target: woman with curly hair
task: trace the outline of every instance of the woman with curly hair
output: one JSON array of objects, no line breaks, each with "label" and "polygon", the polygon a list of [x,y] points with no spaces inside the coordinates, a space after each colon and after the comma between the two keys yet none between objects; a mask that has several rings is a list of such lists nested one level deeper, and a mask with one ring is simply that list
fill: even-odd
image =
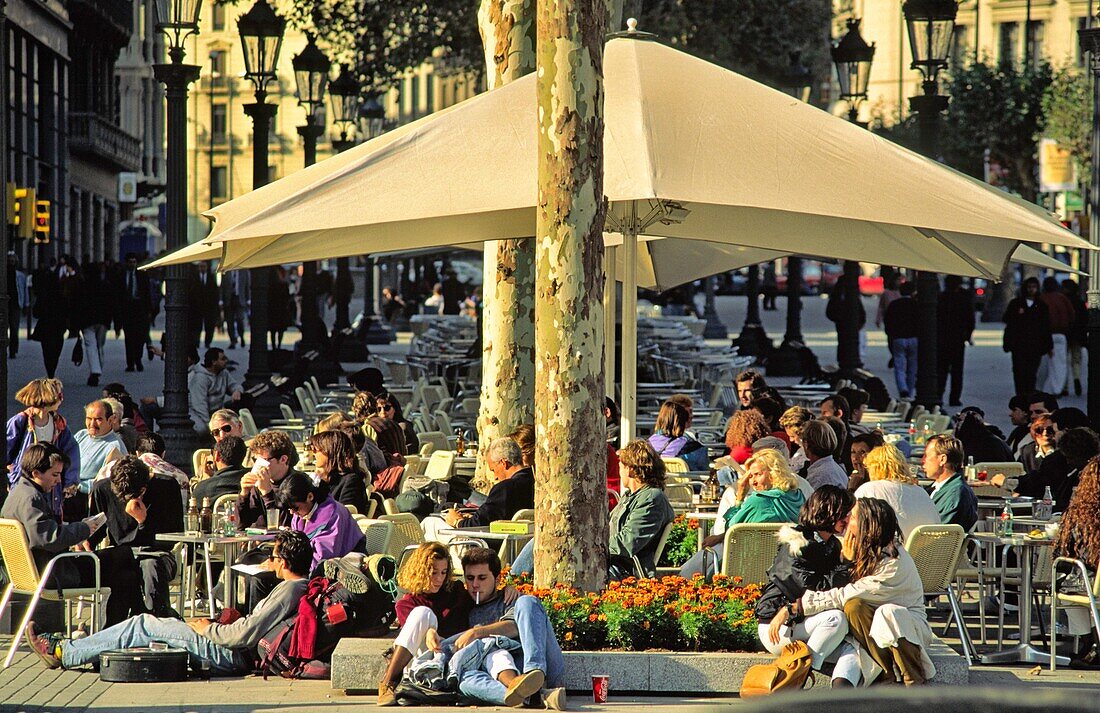
[{"label": "woman with curly hair", "polygon": [[[727,527],[740,523],[773,523],[796,522],[805,500],[796,476],[790,469],[785,456],[775,449],[762,449],[745,462],[746,473],[737,481],[735,503],[723,515]],[[703,541],[703,549],[681,567],[680,576],[688,578],[704,573],[703,564],[708,560],[707,573],[713,572],[717,561],[721,559],[725,533],[708,536]]]},{"label": "woman with curly hair", "polygon": [[68,461],[61,481],[50,495],[55,512],[61,514],[63,490],[70,495],[75,494],[80,472],[80,450],[66,421],[58,411],[64,398],[62,381],[55,378],[39,378],[31,381],[16,392],[15,399],[26,408],[9,419],[6,425],[6,448],[7,480],[0,485],[0,503],[9,486],[19,482],[22,457],[28,447],[36,443],[51,443],[64,453]]},{"label": "woman with curly hair", "polygon": [[918,483],[903,454],[893,444],[884,444],[873,449],[864,457],[863,462],[869,481],[858,487],[854,493],[856,498],[877,498],[886,502],[892,507],[904,539],[916,526],[941,523],[941,516],[932,498]]},{"label": "woman with curly hair", "polygon": [[609,579],[616,580],[635,574],[635,560],[640,562],[644,575],[652,577],[656,570],[654,558],[657,542],[665,528],[674,519],[675,514],[664,492],[665,482],[665,464],[648,442],[639,439],[628,444],[619,452],[620,479],[627,491],[610,514]]},{"label": "woman with curly hair", "polygon": [[736,412],[729,420],[726,431],[725,443],[729,449],[729,456],[739,464],[744,464],[752,455],[752,443],[770,434],[770,430],[762,414],[754,408],[750,408]]},{"label": "woman with curly hair", "polygon": [[[1081,473],[1078,485],[1061,520],[1055,548],[1058,555],[1082,560],[1089,571],[1088,581],[1082,581],[1077,571],[1070,575],[1071,579],[1059,587],[1062,592],[1084,594],[1091,585],[1100,564],[1100,458],[1094,458],[1086,466]],[[1081,637],[1078,649],[1070,664],[1071,668],[1092,669],[1100,667],[1097,654],[1097,634],[1092,630],[1089,607],[1070,607],[1065,609],[1068,620],[1068,634]]]},{"label": "woman with curly hair", "polygon": [[423,542],[405,561],[398,573],[398,584],[405,592],[395,603],[395,610],[401,630],[396,638],[389,663],[378,687],[378,706],[393,706],[397,704],[394,693],[405,669],[415,656],[427,649],[439,650],[443,639],[467,629],[472,601],[463,585],[452,577],[452,563],[447,549],[441,542]]},{"label": "woman with curly hair", "polygon": [[359,458],[351,438],[341,430],[328,430],[311,436],[307,443],[307,450],[314,455],[314,473],[320,480],[329,486],[331,496],[338,502],[346,506],[354,507],[356,512],[364,515],[368,515],[367,476],[360,465]]},{"label": "woman with curly hair", "polygon": [[886,501],[874,498],[859,498],[851,513],[841,548],[842,557],[851,564],[848,584],[823,591],[807,590],[787,607],[787,621],[796,625],[805,619],[830,610],[843,610],[852,636],[875,663],[863,668],[861,676],[867,686],[881,678],[884,683],[923,684],[934,676],[935,668],[925,649],[935,640],[926,618],[923,585],[913,560],[899,541],[900,531],[894,511]]}]

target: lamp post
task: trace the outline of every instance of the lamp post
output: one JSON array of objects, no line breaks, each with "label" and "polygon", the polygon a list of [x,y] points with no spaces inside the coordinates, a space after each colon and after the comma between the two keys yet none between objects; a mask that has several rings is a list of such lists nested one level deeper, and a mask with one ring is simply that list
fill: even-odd
[{"label": "lamp post", "polygon": [[[868,45],[859,32],[860,19],[848,19],[846,33],[831,50],[831,57],[835,67],[840,88],[840,98],[849,103],[849,121],[866,129],[867,124],[858,121],[859,104],[866,99],[871,67],[875,51],[874,45]],[[838,345],[837,350],[838,367],[842,376],[852,378],[863,365],[860,354],[860,300],[859,279],[861,272],[859,262],[854,260],[845,260],[843,268],[843,280],[839,288],[842,292],[842,308],[837,326]]]},{"label": "lamp post", "polygon": [[[1078,30],[1079,42],[1082,50],[1088,53],[1089,65],[1093,75],[1093,108],[1091,142],[1092,169],[1089,192],[1089,239],[1093,246],[1100,246],[1100,25],[1091,22],[1089,28]],[[1087,407],[1090,420],[1095,429],[1100,425],[1100,252],[1093,250],[1088,253],[1089,276],[1087,294],[1088,316],[1088,345],[1089,349]]]},{"label": "lamp post", "polygon": [[[955,20],[958,8],[957,0],[906,0],[902,8],[908,30],[913,58],[911,66],[922,73],[922,94],[910,98],[911,111],[917,112],[921,152],[935,160],[938,155],[938,133],[941,113],[948,107],[948,97],[939,94],[938,73],[947,66],[954,36]],[[930,410],[940,405],[941,398],[937,369],[937,305],[940,286],[938,274],[921,270],[917,276],[917,295],[920,317],[918,328],[918,364],[916,402]]]},{"label": "lamp post", "polygon": [[[154,75],[166,88],[166,120],[167,138],[166,179],[167,247],[171,252],[187,245],[186,189],[187,185],[187,98],[189,85],[199,77],[199,66],[184,63],[186,37],[198,32],[201,0],[156,0],[155,7],[157,29],[165,35],[169,62],[154,64]],[[167,461],[185,467],[191,460],[196,433],[188,414],[187,357],[190,348],[188,336],[187,279],[192,265],[173,265],[166,268],[164,402],[159,429],[165,441]]]},{"label": "lamp post", "polygon": [[[292,59],[296,85],[296,97],[300,105],[306,109],[306,123],[296,128],[304,143],[304,165],[308,167],[316,163],[317,140],[324,132],[324,124],[319,119],[318,115],[323,105],[332,61],[316,46],[314,37],[310,34],[306,47]],[[301,338],[298,352],[303,353],[313,350],[320,350],[327,338],[327,332],[317,306],[317,261],[309,260],[302,263],[301,302]]]},{"label": "lamp post", "polygon": [[[345,65],[336,79],[329,84],[330,100],[334,122],[340,131],[340,140],[332,142],[335,150],[339,153],[353,147],[355,143],[349,136],[357,120],[359,108],[359,83],[350,67]],[[350,274],[349,258],[345,256],[336,258],[337,272],[335,283],[335,306],[336,310],[334,332],[339,332],[350,327],[349,306],[353,290]]]},{"label": "lamp post", "polygon": [[[285,28],[285,21],[275,13],[266,0],[257,0],[250,10],[238,20],[238,28],[244,52],[245,77],[254,84],[256,102],[244,106],[245,113],[252,118],[254,126],[253,155],[253,190],[269,183],[268,145],[271,122],[277,110],[277,105],[266,103],[268,83],[275,80],[278,57]],[[252,334],[249,357],[249,370],[246,376],[252,391],[258,398],[266,391],[271,391],[270,377],[272,372],[268,345],[269,327],[269,309],[268,292],[272,268],[262,267],[251,269],[251,330]],[[265,389],[254,389],[261,384]],[[257,402],[257,409],[264,411]]]},{"label": "lamp post", "polygon": [[[376,259],[368,255],[364,281],[364,306],[363,310],[364,322],[360,335],[367,344],[388,344],[393,341],[393,333],[378,314],[377,295],[379,288],[379,273]],[[376,95],[370,95],[358,105],[357,124],[359,135],[368,141],[380,135],[385,130],[385,112],[384,108]]]},{"label": "lamp post", "polygon": [[[804,375],[799,352],[804,346],[804,339],[801,330],[802,290],[802,257],[794,255],[787,257],[787,311],[784,337],[780,346],[768,357],[767,374],[773,376],[793,376]],[[793,52],[790,56],[790,64],[786,73],[781,79],[781,88],[797,100],[808,103],[812,86],[812,72],[801,60],[801,52]]]}]

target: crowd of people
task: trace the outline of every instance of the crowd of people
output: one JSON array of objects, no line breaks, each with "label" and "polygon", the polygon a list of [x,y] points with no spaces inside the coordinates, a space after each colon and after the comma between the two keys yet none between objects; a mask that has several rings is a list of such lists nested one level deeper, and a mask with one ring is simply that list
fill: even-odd
[{"label": "crowd of people", "polygon": [[[198,474],[188,474],[164,461],[164,442],[120,384],[105,386],[103,397],[86,404],[84,428],[74,433],[59,412],[65,393],[59,380],[47,377],[29,382],[16,396],[26,409],[8,421],[6,492],[0,515],[22,522],[38,565],[71,547],[88,553],[52,570],[53,587],[89,586],[97,563],[107,597],[105,630],[73,640],[29,627],[25,635],[48,666],[80,667],[105,650],[170,639],[221,674],[241,674],[250,668],[259,639],[277,622],[294,615],[307,581],[328,561],[365,550],[365,537],[352,514],[374,512],[389,497],[420,519],[426,542],[404,561],[397,578],[404,593],[394,604],[400,634],[379,689],[378,705],[394,705],[402,678],[437,667],[440,655],[460,661],[459,691],[470,699],[499,706],[531,702],[564,709],[561,653],[541,604],[504,586],[498,554],[480,547],[464,551],[461,581],[453,577],[448,537],[464,528],[508,519],[535,506],[535,430],[530,424],[485,446],[492,487],[439,512],[426,493],[397,490],[406,455],[416,451],[415,432],[384,387],[356,395],[348,412],[331,413],[305,442],[308,474],[288,433],[271,429],[246,440],[228,383],[219,386],[201,414],[212,447]],[[658,542],[676,515],[666,493],[666,458],[681,458],[694,470],[715,466],[723,489],[714,528],[680,573],[687,578],[716,571],[726,530],[739,523],[782,523],[776,557],[756,609],[761,646],[775,653],[792,640],[807,642],[816,669],[831,663],[833,686],[864,685],[877,680],[919,685],[933,677],[923,587],[903,543],[918,526],[950,522],[970,531],[978,520],[977,498],[962,474],[967,458],[1018,460],[1026,466],[1018,492],[1038,496],[1051,487],[1057,511],[1064,512],[1057,551],[1098,565],[1100,441],[1078,409],[1058,407],[1057,396],[1040,392],[1014,397],[1009,405],[1013,429],[1007,437],[973,407],[961,410],[954,431],[929,438],[919,467],[932,486],[923,488],[904,451],[861,422],[873,396],[853,387],[822,398],[816,412],[788,404],[758,371],[745,371],[735,379],[739,406],[726,425],[726,454],[713,462],[693,429],[694,401],[674,394],[661,405],[653,435],[608,450],[606,479],[609,492],[608,579],[656,575]],[[238,622],[182,621],[167,596],[178,563],[158,534],[183,531],[184,505],[190,498],[215,499],[233,498],[241,526],[266,526],[270,509],[284,528],[235,602],[246,614]],[[1096,656],[1087,618],[1072,612],[1070,633],[1086,635],[1074,661],[1087,666]],[[534,570],[533,539],[511,563],[515,575]],[[213,376],[223,356],[210,349],[202,367]],[[604,408],[610,426],[618,417],[614,402]],[[224,597],[224,581],[209,596]]]}]

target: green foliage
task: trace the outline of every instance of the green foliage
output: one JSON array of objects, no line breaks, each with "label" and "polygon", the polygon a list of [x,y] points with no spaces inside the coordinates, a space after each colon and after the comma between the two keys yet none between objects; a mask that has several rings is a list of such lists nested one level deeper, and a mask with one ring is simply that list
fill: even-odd
[{"label": "green foliage", "polygon": [[697,607],[688,605],[683,606],[679,618],[680,634],[688,648],[700,651],[722,649],[751,651],[758,648],[758,624],[753,612],[744,602],[736,600],[720,600],[713,603]]},{"label": "green foliage", "polygon": [[606,603],[600,608],[606,620],[608,643],[613,647],[628,650],[666,649],[675,650],[681,647],[679,621],[666,610],[667,603],[659,599],[641,602],[627,602],[619,601]]},{"label": "green foliage", "polygon": [[1029,200],[1034,200],[1037,192],[1037,137],[1044,129],[1043,97],[1053,78],[1052,68],[1047,63],[1023,71],[1011,65],[986,63],[982,61],[954,71],[945,89],[950,98],[950,104],[941,130],[941,152],[946,163],[970,175],[981,178],[984,172],[985,149],[989,150],[989,160],[1002,167],[1000,180],[1005,187]]},{"label": "green foliage", "polygon": [[537,592],[563,650],[597,650],[606,647],[608,632],[606,620],[598,615],[598,597],[590,593],[583,593],[567,588],[556,588]]},{"label": "green foliage", "polygon": [[353,65],[365,92],[375,91],[388,87],[399,74],[422,63],[439,51],[446,56],[450,69],[478,72],[482,70],[481,46],[477,23],[478,0],[284,0],[278,8],[293,28],[316,35],[319,43],[336,63]]},{"label": "green foliage", "polygon": [[679,567],[694,555],[697,550],[698,533],[696,520],[689,520],[682,516],[678,516],[674,522],[668,538],[658,566],[665,567]]},{"label": "green foliage", "polygon": [[832,71],[827,44],[832,11],[829,0],[645,0],[641,3],[627,3],[627,13],[632,12],[640,4],[639,29],[656,34],[669,44],[758,80],[775,84],[789,69],[789,52],[800,51],[806,65],[813,70],[813,77],[822,78]]},{"label": "green foliage", "polygon": [[1078,175],[1081,182],[1088,186],[1091,173],[1091,140],[1092,94],[1090,80],[1086,72],[1073,66],[1067,66],[1056,70],[1042,100],[1042,106],[1045,117],[1045,127],[1042,138],[1051,138],[1070,150],[1078,166]]}]

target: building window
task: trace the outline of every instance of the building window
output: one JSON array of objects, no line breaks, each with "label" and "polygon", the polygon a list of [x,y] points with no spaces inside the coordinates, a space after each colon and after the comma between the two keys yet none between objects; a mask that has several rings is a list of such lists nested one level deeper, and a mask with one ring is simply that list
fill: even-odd
[{"label": "building window", "polygon": [[[1075,60],[1076,66],[1082,68],[1086,66],[1087,55],[1082,51],[1080,43],[1077,40],[1078,35],[1074,33]],[[1076,18],[1076,29],[1079,31],[1089,28],[1089,18],[1086,16]]]},{"label": "building window", "polygon": [[211,135],[213,143],[222,144],[226,142],[227,134],[227,105],[223,103],[213,103],[211,106]]},{"label": "building window", "polygon": [[210,61],[210,74],[213,87],[224,87],[227,82],[226,69],[227,53],[223,50],[212,50],[209,55]]},{"label": "building window", "polygon": [[1019,28],[1018,23],[1012,22],[1008,22],[999,24],[998,59],[1001,64],[1014,64],[1018,55]]},{"label": "building window", "polygon": [[1027,50],[1029,67],[1036,67],[1042,59],[1043,55],[1044,25],[1042,21],[1033,21],[1028,24]]},{"label": "building window", "polygon": [[212,4],[212,10],[211,29],[215,31],[224,31],[226,22],[225,13],[225,6],[215,0]]},{"label": "building window", "polygon": [[963,67],[967,65],[972,51],[970,45],[970,28],[966,25],[956,25],[955,32],[955,36],[952,49],[952,67]]},{"label": "building window", "polygon": [[212,206],[222,202],[227,199],[229,193],[228,186],[228,170],[226,166],[212,166],[210,177],[210,201]]},{"label": "building window", "polygon": [[436,77],[434,73],[426,74],[426,112],[430,114],[435,111],[435,99]]}]

